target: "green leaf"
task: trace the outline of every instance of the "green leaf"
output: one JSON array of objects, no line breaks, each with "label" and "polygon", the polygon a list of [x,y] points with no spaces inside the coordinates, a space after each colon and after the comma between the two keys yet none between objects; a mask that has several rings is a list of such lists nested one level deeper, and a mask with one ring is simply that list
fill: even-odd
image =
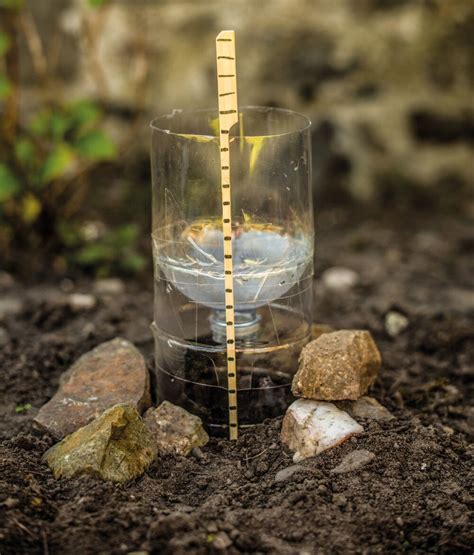
[{"label": "green leaf", "polygon": [[10,46],[11,42],[10,38],[6,33],[0,32],[0,56],[3,56],[8,50]]},{"label": "green leaf", "polygon": [[87,159],[96,161],[113,159],[117,154],[117,149],[115,145],[107,135],[101,131],[97,130],[95,131],[91,131],[79,138],[75,144],[75,148],[81,156]]},{"label": "green leaf", "polygon": [[70,104],[67,108],[68,111],[75,124],[80,127],[86,127],[97,123],[102,114],[101,110],[97,104],[88,100],[81,100]]},{"label": "green leaf", "polygon": [[31,409],[32,407],[33,406],[29,403],[25,403],[27,404],[20,404],[15,407],[15,412],[19,414],[27,411]]},{"label": "green leaf", "polygon": [[5,98],[10,94],[11,90],[11,84],[9,80],[5,75],[0,73],[0,100]]},{"label": "green leaf", "polygon": [[146,258],[142,254],[132,252],[127,254],[123,258],[120,262],[123,269],[132,272],[138,272],[144,268],[147,262]]},{"label": "green leaf", "polygon": [[21,138],[16,141],[15,146],[15,154],[19,162],[25,165],[30,165],[34,160],[36,155],[36,151],[34,145],[30,139],[26,138]]},{"label": "green leaf", "polygon": [[37,198],[31,194],[27,193],[22,200],[21,206],[21,210],[22,218],[25,223],[30,224],[34,222],[38,217],[42,209],[41,204]]},{"label": "green leaf", "polygon": [[44,136],[50,133],[51,127],[52,110],[49,108],[45,108],[38,111],[31,120],[29,124],[29,130],[36,135],[40,136]]},{"label": "green leaf", "polygon": [[90,7],[97,8],[103,6],[109,0],[88,0],[88,3]]},{"label": "green leaf", "polygon": [[42,172],[41,171],[42,181],[45,183],[49,182],[62,176],[69,172],[75,164],[76,158],[74,151],[70,146],[64,143],[57,144],[47,157],[43,165]]},{"label": "green leaf", "polygon": [[114,254],[113,248],[111,246],[100,243],[93,244],[87,245],[80,249],[76,255],[76,259],[79,264],[90,265],[94,265],[112,259]]},{"label": "green leaf", "polygon": [[0,6],[1,8],[14,9],[18,10],[22,8],[24,4],[24,0],[0,0]]},{"label": "green leaf", "polygon": [[20,187],[20,183],[15,176],[8,167],[4,164],[0,163],[0,202],[3,202],[11,198],[15,193],[19,191]]},{"label": "green leaf", "polygon": [[120,247],[132,245],[137,240],[139,233],[139,227],[135,224],[128,224],[120,227],[112,232],[111,233],[111,238],[116,245]]}]

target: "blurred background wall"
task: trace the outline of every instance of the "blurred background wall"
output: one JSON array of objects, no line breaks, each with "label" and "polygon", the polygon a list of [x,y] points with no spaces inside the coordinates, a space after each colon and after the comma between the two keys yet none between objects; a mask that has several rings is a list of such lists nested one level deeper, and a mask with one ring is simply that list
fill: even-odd
[{"label": "blurred background wall", "polygon": [[[317,197],[330,202],[376,203],[388,210],[399,204],[431,203],[472,214],[474,121],[473,100],[474,70],[474,3],[470,0],[311,0],[234,1],[124,0],[28,0],[22,7],[17,0],[1,0],[11,7],[2,8],[3,33],[16,35],[4,52],[3,72],[10,87],[2,100],[6,121],[13,88],[17,90],[18,114],[15,139],[3,143],[2,163],[16,175],[16,196],[27,193],[39,203],[39,215],[48,212],[43,196],[57,181],[86,180],[85,191],[70,214],[72,220],[97,222],[88,232],[91,237],[102,234],[100,220],[140,222],[149,209],[148,146],[148,122],[153,116],[177,108],[215,107],[216,83],[214,60],[214,39],[219,30],[233,27],[237,34],[239,93],[240,105],[255,104],[286,107],[303,112],[313,120],[313,166]],[[37,165],[45,180],[41,194],[34,190],[15,167],[23,163],[11,159],[18,137],[45,108],[64,114],[71,102],[87,99],[101,112],[94,122],[95,144],[103,156],[92,156],[94,140],[85,141],[83,127],[76,132],[82,151],[74,143],[69,156],[52,175]],[[48,162],[47,154],[57,149],[57,136],[49,133],[40,163]],[[67,145],[76,128],[70,127],[59,140]],[[15,79],[15,51],[19,73]],[[4,253],[12,249],[4,239]],[[78,240],[74,248],[81,249],[85,246]],[[108,237],[109,244],[122,241]],[[31,225],[38,226],[38,214]],[[105,204],[109,213],[103,217]]]}]

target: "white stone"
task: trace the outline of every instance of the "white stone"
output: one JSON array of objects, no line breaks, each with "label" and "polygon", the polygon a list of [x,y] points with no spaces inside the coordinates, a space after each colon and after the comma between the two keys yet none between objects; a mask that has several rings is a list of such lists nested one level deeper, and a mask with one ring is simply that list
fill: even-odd
[{"label": "white stone", "polygon": [[87,294],[75,293],[68,296],[68,303],[72,310],[77,311],[86,310],[90,310],[94,308],[96,304],[96,299],[94,296]]},{"label": "white stone", "polygon": [[125,293],[125,285],[121,279],[117,278],[106,278],[97,280],[94,285],[94,290],[97,294],[108,295],[119,295]]},{"label": "white stone", "polygon": [[356,285],[359,281],[359,277],[358,273],[351,269],[343,267],[332,267],[323,272],[321,279],[327,289],[335,291],[345,291],[350,289]]},{"label": "white stone", "polygon": [[408,318],[402,314],[398,312],[394,311],[389,311],[385,317],[385,328],[389,336],[394,337],[398,336],[401,333],[408,327],[409,323]]},{"label": "white stone", "polygon": [[281,433],[281,439],[294,453],[293,461],[297,462],[313,456],[338,445],[354,435],[363,432],[363,427],[359,424],[345,412],[339,409],[332,403],[303,399],[298,399],[288,408],[283,421]]}]

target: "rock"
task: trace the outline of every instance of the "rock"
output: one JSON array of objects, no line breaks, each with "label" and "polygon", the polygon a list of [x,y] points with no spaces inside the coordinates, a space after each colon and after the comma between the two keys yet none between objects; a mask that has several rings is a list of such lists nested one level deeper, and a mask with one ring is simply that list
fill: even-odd
[{"label": "rock", "polygon": [[106,278],[96,280],[94,287],[94,292],[100,295],[119,295],[125,293],[125,285],[121,279],[117,278]]},{"label": "rock", "polygon": [[330,473],[337,474],[341,474],[351,472],[359,469],[371,462],[375,458],[375,454],[365,449],[355,450],[346,455],[342,460],[339,465],[332,469]]},{"label": "rock", "polygon": [[4,347],[5,346],[9,343],[10,339],[10,337],[6,329],[0,327],[0,347]]},{"label": "rock", "polygon": [[355,401],[350,401],[338,402],[337,405],[341,409],[346,411],[355,418],[360,418],[377,421],[388,421],[395,418],[391,412],[378,402],[374,397],[364,396]]},{"label": "rock", "polygon": [[61,378],[59,389],[51,400],[42,407],[35,418],[35,423],[41,427],[46,429],[56,437],[61,438],[83,426],[101,414],[106,409],[119,403],[127,403],[142,412],[148,408],[151,403],[148,371],[143,357],[133,344],[122,338],[116,338],[97,347],[79,358]]},{"label": "rock", "polygon": [[315,323],[311,327],[311,331],[312,339],[316,339],[325,333],[330,333],[336,330],[332,327],[328,325]]},{"label": "rock", "polygon": [[148,467],[154,459],[157,453],[156,446],[150,433],[145,426],[136,409],[130,405],[120,404],[106,410],[103,414],[87,425],[74,432],[48,450],[44,455],[44,459],[52,470],[55,478],[70,478],[85,474],[97,476],[115,482],[125,482],[141,475]]},{"label": "rock", "polygon": [[389,311],[385,317],[385,327],[386,331],[390,337],[396,337],[406,329],[409,325],[409,321],[407,317],[400,313],[395,311]]},{"label": "rock", "polygon": [[229,537],[224,531],[221,531],[217,533],[213,542],[213,546],[216,550],[221,551],[227,550],[232,544],[232,540]]},{"label": "rock", "polygon": [[201,419],[182,408],[175,405],[167,401],[163,401],[156,409],[150,408],[146,413],[144,417],[145,423],[152,435],[159,452],[167,454],[173,454],[187,456],[194,448],[203,446],[209,441],[209,437],[202,425]]},{"label": "rock", "polygon": [[339,400],[350,399],[354,400],[365,394],[370,386],[375,382],[381,363],[381,356],[373,339],[370,332],[362,330],[342,330],[330,333],[325,333],[305,346],[300,355],[299,368],[293,379],[292,391],[295,396],[318,400]]},{"label": "rock", "polygon": [[15,281],[12,275],[7,272],[3,271],[0,271],[0,287],[6,289],[12,288],[15,284]]},{"label": "rock", "polygon": [[332,267],[323,272],[321,278],[324,285],[327,289],[338,292],[350,290],[352,288],[359,282],[359,275],[354,271],[348,268],[342,267]]},{"label": "rock", "polygon": [[91,295],[78,293],[74,293],[69,295],[67,301],[70,307],[74,311],[85,311],[90,310],[94,308],[97,302],[95,297]]},{"label": "rock", "polygon": [[283,420],[280,440],[295,452],[293,459],[295,463],[304,459],[318,454],[343,442],[353,435],[363,432],[363,428],[345,412],[340,410],[334,405],[330,403],[303,399],[298,399],[288,409]]},{"label": "rock", "polygon": [[296,473],[302,470],[304,470],[304,467],[300,465],[294,465],[287,467],[277,472],[274,479],[275,482],[282,482],[287,480]]},{"label": "rock", "polygon": [[9,296],[11,297],[0,298],[0,320],[1,320],[8,316],[14,316],[18,314],[22,311],[23,307],[22,301],[18,298]]}]

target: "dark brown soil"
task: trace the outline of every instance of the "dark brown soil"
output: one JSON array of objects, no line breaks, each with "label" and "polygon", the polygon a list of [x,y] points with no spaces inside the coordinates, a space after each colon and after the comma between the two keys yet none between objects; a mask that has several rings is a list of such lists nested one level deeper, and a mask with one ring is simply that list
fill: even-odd
[{"label": "dark brown soil", "polygon": [[[373,393],[397,418],[384,424],[366,423],[364,434],[331,451],[303,462],[301,470],[282,483],[274,480],[276,472],[294,463],[279,441],[280,419],[271,420],[242,435],[237,443],[212,439],[200,458],[160,457],[143,477],[123,487],[86,477],[69,481],[55,481],[40,458],[53,439],[34,431],[30,421],[39,407],[54,393],[60,374],[80,355],[99,343],[122,334],[142,349],[152,367],[152,345],[149,327],[152,293],[128,282],[126,294],[108,301],[101,299],[94,311],[73,313],[61,299],[61,288],[89,292],[93,284],[65,282],[31,287],[4,284],[3,295],[24,300],[23,311],[0,324],[9,334],[0,353],[1,382],[0,430],[0,554],[27,553],[126,553],[136,551],[159,553],[471,553],[474,546],[470,515],[473,447],[468,445],[473,433],[474,409],[469,406],[473,385],[474,295],[472,291],[474,231],[457,218],[425,217],[423,222],[411,212],[392,225],[381,217],[365,218],[357,224],[350,211],[328,211],[319,217],[317,277],[329,266],[341,265],[355,269],[361,276],[360,284],[346,294],[330,294],[316,281],[315,321],[342,328],[361,327],[372,331],[383,355],[383,370]],[[377,455],[368,466],[347,474],[330,474],[345,454],[364,447]],[[384,328],[385,313],[393,307],[407,315],[411,324],[400,336],[390,339]],[[32,409],[17,414],[17,406],[31,403]]]}]

